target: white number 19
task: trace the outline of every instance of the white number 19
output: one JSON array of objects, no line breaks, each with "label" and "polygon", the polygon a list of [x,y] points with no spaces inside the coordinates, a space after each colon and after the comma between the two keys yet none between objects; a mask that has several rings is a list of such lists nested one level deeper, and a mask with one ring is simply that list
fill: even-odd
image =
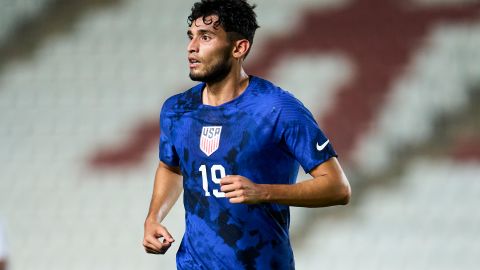
[{"label": "white number 19", "polygon": [[[226,176],[225,169],[222,165],[213,165],[211,168],[210,172],[211,174],[211,178],[214,183],[219,185],[220,183],[221,178],[222,178]],[[207,169],[206,165],[201,165],[199,169],[199,170],[202,174],[202,182],[203,188],[205,192],[205,196],[209,196],[211,195],[209,191],[208,190],[208,182]],[[220,191],[217,189],[213,189],[213,195],[216,197],[225,197],[225,193]],[[217,172],[219,172],[220,176],[221,177],[217,177]]]}]

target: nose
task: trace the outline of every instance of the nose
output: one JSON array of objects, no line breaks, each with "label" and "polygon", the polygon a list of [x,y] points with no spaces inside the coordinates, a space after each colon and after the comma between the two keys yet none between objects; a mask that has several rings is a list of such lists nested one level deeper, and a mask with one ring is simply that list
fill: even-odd
[{"label": "nose", "polygon": [[192,38],[188,44],[187,49],[189,53],[194,53],[198,52],[198,43],[196,39],[194,38]]}]

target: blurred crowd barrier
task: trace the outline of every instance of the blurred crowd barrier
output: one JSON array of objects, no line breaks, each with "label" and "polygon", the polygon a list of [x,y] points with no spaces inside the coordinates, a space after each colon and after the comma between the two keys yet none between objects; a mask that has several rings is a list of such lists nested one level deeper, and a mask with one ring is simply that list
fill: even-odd
[{"label": "blurred crowd barrier", "polygon": [[[293,93],[310,109],[336,149],[353,187],[353,197],[349,206],[324,209],[292,208],[292,239],[297,269],[478,269],[480,246],[475,240],[480,234],[480,215],[475,211],[480,201],[480,19],[480,0],[422,0],[400,1],[378,0],[260,0],[256,2],[259,25],[252,51],[246,61],[248,73],[265,77]],[[0,2],[0,214],[8,244],[9,270],[140,269],[175,269],[175,252],[184,229],[181,199],[166,219],[166,225],[178,241],[165,256],[146,255],[142,248],[143,223],[148,207],[158,155],[158,115],[164,99],[195,84],[188,79],[186,20],[193,1],[119,0],[13,0]],[[300,181],[308,176],[300,174]]]}]

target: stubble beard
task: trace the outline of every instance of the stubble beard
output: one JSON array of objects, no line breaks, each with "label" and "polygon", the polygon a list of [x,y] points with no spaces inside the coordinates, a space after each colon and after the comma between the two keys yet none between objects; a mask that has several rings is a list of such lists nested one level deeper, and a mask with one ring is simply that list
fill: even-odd
[{"label": "stubble beard", "polygon": [[215,83],[223,80],[230,72],[232,68],[232,62],[230,58],[230,53],[231,49],[229,47],[221,54],[221,58],[219,59],[209,67],[206,67],[206,71],[203,74],[199,73],[196,74],[191,71],[189,74],[190,79],[194,81],[198,81],[208,83]]}]

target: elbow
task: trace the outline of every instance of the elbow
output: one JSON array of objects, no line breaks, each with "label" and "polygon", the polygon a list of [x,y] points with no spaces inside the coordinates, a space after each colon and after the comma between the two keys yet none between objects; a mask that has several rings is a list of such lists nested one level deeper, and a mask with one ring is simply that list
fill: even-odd
[{"label": "elbow", "polygon": [[351,188],[349,184],[348,183],[341,187],[338,197],[338,204],[341,205],[346,205],[350,202],[351,194]]}]

